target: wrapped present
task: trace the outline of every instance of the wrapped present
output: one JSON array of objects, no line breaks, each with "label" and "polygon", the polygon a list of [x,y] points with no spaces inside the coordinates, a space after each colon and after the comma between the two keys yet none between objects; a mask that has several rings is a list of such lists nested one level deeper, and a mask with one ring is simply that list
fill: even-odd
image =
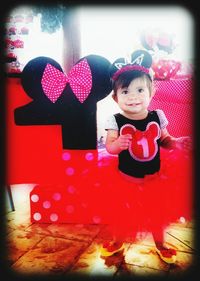
[{"label": "wrapped present", "polygon": [[157,61],[153,61],[152,68],[155,74],[154,75],[155,79],[162,80],[166,80],[173,79],[177,73],[180,69],[181,67],[181,63],[174,60],[171,60],[161,59]]},{"label": "wrapped present", "polygon": [[169,122],[167,129],[173,136],[177,137],[185,135],[192,135],[193,113],[193,102],[192,98],[193,84],[193,79],[176,79],[172,80],[158,80],[154,82],[155,88],[155,94],[149,106],[150,110],[161,108],[164,112]]}]

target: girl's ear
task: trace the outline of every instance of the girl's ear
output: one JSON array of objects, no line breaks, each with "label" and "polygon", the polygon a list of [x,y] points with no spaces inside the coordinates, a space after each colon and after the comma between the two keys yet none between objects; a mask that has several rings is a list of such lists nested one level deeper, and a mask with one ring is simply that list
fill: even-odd
[{"label": "girl's ear", "polygon": [[118,96],[114,93],[113,92],[112,97],[115,102],[118,102],[117,97]]}]

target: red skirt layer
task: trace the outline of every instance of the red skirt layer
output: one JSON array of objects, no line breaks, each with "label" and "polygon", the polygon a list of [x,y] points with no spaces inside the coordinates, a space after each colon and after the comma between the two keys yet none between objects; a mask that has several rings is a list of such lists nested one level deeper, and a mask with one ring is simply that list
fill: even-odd
[{"label": "red skirt layer", "polygon": [[88,151],[66,150],[63,154],[65,181],[58,179],[58,183],[45,185],[39,184],[32,190],[30,195],[31,215],[32,222],[49,223],[81,223],[108,224],[112,234],[130,237],[139,231],[147,231],[158,232],[170,223],[180,219],[185,220],[190,220],[193,215],[193,165],[191,155],[178,151],[170,151],[161,149],[161,168],[158,174],[145,177],[143,182],[137,183],[131,181],[124,178],[118,170],[118,157],[107,154],[105,150],[97,151]]},{"label": "red skirt layer", "polygon": [[154,175],[146,176],[142,182],[134,182],[125,178],[118,170],[118,165],[117,158],[109,155],[99,156],[98,166],[90,170],[89,174],[84,180],[84,189],[82,195],[89,207],[88,211],[97,216],[100,221],[106,222],[110,225],[110,229],[114,234],[123,236],[132,235],[139,231],[146,231],[159,232],[170,223],[180,220],[191,220],[193,212],[193,191],[192,160],[191,155],[178,151],[169,151],[161,149],[161,168],[159,172]]}]

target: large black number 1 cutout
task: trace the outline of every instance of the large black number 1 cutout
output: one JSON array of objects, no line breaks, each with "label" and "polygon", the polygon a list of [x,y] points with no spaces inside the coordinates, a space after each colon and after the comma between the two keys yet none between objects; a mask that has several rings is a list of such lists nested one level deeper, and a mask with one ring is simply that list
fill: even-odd
[{"label": "large black number 1 cutout", "polygon": [[[14,117],[16,125],[47,125],[60,124],[62,128],[63,149],[96,149],[97,141],[96,114],[97,106],[97,102],[107,96],[111,91],[111,84],[109,74],[110,63],[106,58],[96,55],[88,55],[77,62],[70,72],[69,76],[64,74],[60,65],[53,59],[46,57],[38,57],[28,62],[24,68],[22,74],[21,82],[24,89],[28,96],[33,99],[30,103],[15,109]],[[84,88],[86,88],[87,94],[84,93]]]}]

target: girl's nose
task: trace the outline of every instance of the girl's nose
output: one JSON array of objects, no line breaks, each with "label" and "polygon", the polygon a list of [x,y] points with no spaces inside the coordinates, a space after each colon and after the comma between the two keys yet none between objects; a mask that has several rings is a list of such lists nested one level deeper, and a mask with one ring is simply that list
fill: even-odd
[{"label": "girl's nose", "polygon": [[137,96],[135,92],[130,92],[129,97],[131,99],[136,98],[136,96]]}]

